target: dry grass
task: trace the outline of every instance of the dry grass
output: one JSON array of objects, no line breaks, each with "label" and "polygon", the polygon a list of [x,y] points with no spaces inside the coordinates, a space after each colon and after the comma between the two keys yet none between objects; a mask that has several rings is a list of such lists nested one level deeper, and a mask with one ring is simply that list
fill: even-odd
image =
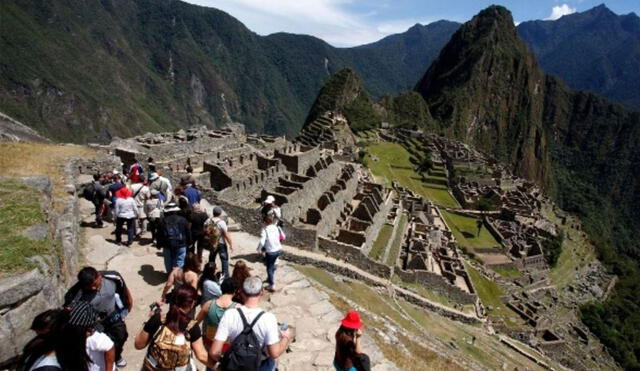
[{"label": "dry grass", "polygon": [[24,177],[44,174],[49,176],[53,186],[54,194],[58,194],[63,191],[64,180],[63,175],[63,167],[71,158],[78,157],[86,159],[93,159],[97,154],[94,150],[85,146],[67,144],[63,145],[27,143],[0,143],[0,175],[14,177]]}]

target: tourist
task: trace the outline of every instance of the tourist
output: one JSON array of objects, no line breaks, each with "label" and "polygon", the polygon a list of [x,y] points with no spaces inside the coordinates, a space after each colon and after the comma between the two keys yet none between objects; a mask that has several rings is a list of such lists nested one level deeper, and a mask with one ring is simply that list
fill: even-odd
[{"label": "tourist", "polygon": [[159,191],[159,197],[163,203],[167,203],[171,201],[173,197],[173,190],[170,182],[166,177],[161,176],[161,172],[158,170],[150,175],[148,182],[149,190],[155,190]]},{"label": "tourist", "polygon": [[160,241],[160,245],[163,249],[164,263],[167,274],[170,274],[174,267],[183,267],[186,255],[187,246],[190,244],[191,238],[190,227],[188,222],[183,216],[179,215],[180,209],[175,203],[170,203],[165,205],[164,211],[165,215],[160,224],[161,236]]},{"label": "tourist", "polygon": [[60,332],[60,328],[67,320],[67,313],[61,309],[51,309],[37,315],[32,322],[31,328],[37,335],[24,346],[22,354],[17,363],[16,371],[29,371],[36,362],[47,355],[55,351],[54,347]]},{"label": "tourist", "polygon": [[[259,371],[275,371],[275,359],[285,352],[291,340],[292,332],[289,328],[283,331],[279,330],[277,319],[272,313],[264,312],[259,306],[264,293],[261,277],[253,276],[246,279],[243,285],[243,293],[246,299],[244,304],[232,310],[226,311],[220,321],[208,356],[214,361],[221,360],[223,370],[236,353],[234,341],[239,336],[246,338],[242,333],[246,330],[251,329],[257,338],[260,347],[269,357],[260,363]],[[228,340],[232,343],[229,351],[222,357],[223,346]],[[260,349],[253,359],[246,358],[240,359],[249,362],[260,361]],[[248,366],[244,364],[239,367]],[[254,324],[251,328],[250,324]]]},{"label": "tourist", "polygon": [[202,259],[205,246],[207,244],[206,237],[204,231],[206,222],[208,218],[208,214],[206,212],[199,203],[193,205],[193,209],[189,215],[188,220],[191,226],[192,239],[192,243],[189,247],[189,251],[196,252],[198,256]]},{"label": "tourist", "polygon": [[95,226],[99,228],[104,227],[102,218],[104,202],[107,192],[107,191],[101,182],[101,174],[93,174],[93,182],[87,189],[87,196],[90,192],[91,196],[90,201],[94,204],[95,214]]},{"label": "tourist", "polygon": [[118,245],[122,243],[121,234],[122,236],[122,227],[126,222],[128,239],[126,245],[129,246],[132,244],[135,237],[135,223],[138,217],[138,208],[132,196],[132,192],[128,188],[124,187],[118,191],[119,196],[116,200],[115,207],[116,224],[115,235],[115,240]]},{"label": "tourist", "polygon": [[241,288],[246,278],[250,277],[251,275],[249,268],[244,260],[239,260],[235,262],[232,278],[235,282],[238,290],[234,296],[233,300],[241,304],[244,300]]},{"label": "tourist", "polygon": [[227,278],[222,282],[221,289],[221,296],[204,302],[199,312],[196,317],[196,321],[201,322],[204,320],[203,324],[204,344],[208,350],[211,346],[221,318],[226,310],[234,308],[237,304],[232,299],[238,288],[233,279]]},{"label": "tourist", "polygon": [[80,371],[88,371],[91,360],[88,355],[86,349],[86,333],[83,327],[75,326],[76,320],[70,320],[70,313],[64,310],[59,312],[51,318],[52,322],[48,324],[49,330],[45,335],[39,335],[27,344],[15,370],[24,371],[65,371],[69,370]]},{"label": "tourist", "polygon": [[108,189],[108,198],[110,202],[110,206],[112,213],[112,220],[116,222],[115,209],[115,203],[117,199],[116,192],[118,192],[121,188],[125,187],[122,181],[122,177],[118,174],[114,172],[111,178],[112,182],[107,189]]},{"label": "tourist", "polygon": [[267,273],[268,286],[267,291],[276,292],[275,281],[275,276],[276,262],[281,253],[282,248],[281,241],[284,237],[282,230],[274,224],[270,216],[267,215],[263,217],[264,226],[261,232],[260,239],[257,250],[264,255],[264,262],[266,267]]},{"label": "tourist", "polygon": [[280,207],[275,203],[275,199],[273,195],[268,195],[265,200],[261,209],[261,213],[262,217],[269,216],[274,224],[279,225],[277,226],[282,226],[282,220],[281,222],[282,215]]},{"label": "tourist", "polygon": [[204,267],[203,272],[200,278],[198,286],[200,290],[201,294],[201,303],[211,300],[216,299],[222,294],[221,289],[219,283],[219,277],[216,273],[216,267],[215,262],[208,262]]},{"label": "tourist", "polygon": [[184,196],[188,199],[189,205],[194,206],[195,204],[199,204],[201,200],[201,192],[191,183],[187,183],[189,184],[186,184],[183,192]]},{"label": "tourist", "polygon": [[186,174],[181,177],[180,183],[182,186],[186,186],[188,184],[192,184],[195,188],[196,184],[196,180],[193,174],[193,168],[189,165],[187,165],[185,169],[186,170]]},{"label": "tourist", "polygon": [[152,174],[156,172],[156,165],[152,157],[149,157],[147,160],[147,164],[148,170],[147,179],[150,179]]},{"label": "tourist", "polygon": [[133,163],[130,167],[128,172],[131,183],[137,183],[141,182],[140,177],[142,174],[143,176],[143,170],[137,159],[133,158]]},{"label": "tourist", "polygon": [[152,241],[157,247],[158,239],[157,241],[159,223],[163,215],[162,212],[163,207],[161,202],[158,198],[159,191],[154,189],[149,192],[149,198],[145,202],[144,210],[147,217],[148,223],[148,229],[151,233]]},{"label": "tourist", "polygon": [[88,301],[99,316],[99,322],[104,332],[114,343],[115,347],[116,365],[120,367],[126,367],[126,362],[122,357],[122,349],[128,337],[126,326],[124,319],[133,307],[133,298],[123,278],[117,271],[106,271],[98,272],[94,267],[84,267],[78,274],[78,282],[65,294],[64,307],[71,308],[79,301]]},{"label": "tourist", "polygon": [[359,314],[355,311],[350,311],[341,322],[341,325],[337,331],[335,336],[336,342],[336,347],[333,365],[337,371],[370,371],[370,358],[362,351],[361,336],[361,330],[363,326]]},{"label": "tourist", "polygon": [[114,371],[115,355],[116,354],[114,342],[105,334],[96,330],[98,314],[88,302],[82,301],[78,301],[73,307],[70,312],[69,324],[79,327],[76,331],[78,337],[86,335],[86,352],[90,360],[89,367],[89,371]]},{"label": "tourist", "polygon": [[[219,254],[221,262],[222,270],[224,277],[229,277],[228,266],[229,256],[229,252],[232,251],[232,240],[226,223],[222,218],[222,209],[218,206],[213,207],[213,217],[208,220],[205,224],[205,226],[209,226],[213,229],[217,230],[219,237],[217,237],[217,241],[210,241],[211,244],[215,244],[217,246],[212,246],[213,251],[209,256],[209,261],[215,261],[216,255]],[[213,233],[208,233],[210,237]]]},{"label": "tourist", "polygon": [[147,216],[144,207],[145,201],[150,198],[150,190],[147,184],[146,179],[144,175],[138,175],[139,183],[135,183],[131,185],[131,191],[133,194],[133,198],[135,202],[138,209],[138,231],[137,235],[139,236],[145,233],[147,229]]},{"label": "tourist", "polygon": [[158,370],[180,370],[195,369],[191,356],[192,352],[199,361],[208,366],[213,367],[213,364],[208,364],[207,351],[203,344],[202,333],[196,321],[191,320],[189,314],[194,308],[197,303],[197,290],[188,285],[183,285],[177,289],[164,321],[160,311],[152,311],[150,318],[144,325],[143,329],[138,333],[135,339],[135,348],[139,350],[149,347],[141,370],[149,371]]},{"label": "tourist", "polygon": [[185,285],[191,286],[197,290],[198,288],[199,275],[201,271],[201,261],[198,256],[192,253],[188,253],[183,268],[174,268],[170,274],[161,295],[160,302],[171,302],[166,300],[171,297],[169,291],[171,290],[175,291],[178,287]]}]

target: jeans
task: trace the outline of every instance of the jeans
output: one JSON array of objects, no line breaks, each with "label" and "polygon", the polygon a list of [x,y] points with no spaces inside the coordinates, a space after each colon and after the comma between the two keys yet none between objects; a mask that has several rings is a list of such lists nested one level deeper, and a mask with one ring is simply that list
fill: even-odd
[{"label": "jeans", "polygon": [[277,252],[266,253],[265,259],[265,263],[267,272],[267,278],[269,286],[272,287],[274,286],[275,270],[276,269],[275,264],[277,259],[280,255],[282,251],[275,251]]},{"label": "jeans", "polygon": [[261,371],[274,371],[275,369],[276,363],[274,359],[268,358],[268,359],[262,362],[258,370]]},{"label": "jeans", "polygon": [[101,227],[103,226],[102,215],[102,211],[103,201],[97,201],[94,203],[95,209],[95,223],[97,227]]},{"label": "jeans", "polygon": [[152,239],[153,242],[157,243],[157,237],[159,225],[159,218],[149,218],[148,221],[148,229],[151,233]]},{"label": "jeans", "polygon": [[116,354],[116,361],[120,359],[122,354],[123,347],[128,337],[128,333],[127,331],[125,322],[121,320],[111,324],[107,323],[103,324],[104,326],[104,332],[114,343],[115,350]]},{"label": "jeans", "polygon": [[229,259],[228,252],[226,244],[218,244],[217,249],[211,253],[210,252],[209,258],[209,262],[215,261],[216,255],[220,253],[220,258],[221,262],[222,270],[224,277],[229,277],[229,262],[228,264]]},{"label": "jeans", "polygon": [[187,250],[186,246],[177,249],[163,248],[163,253],[165,268],[167,273],[171,273],[174,267],[178,267],[182,268],[184,265],[186,254],[186,250]]},{"label": "jeans", "polygon": [[128,244],[132,243],[135,237],[135,221],[138,219],[132,218],[127,219],[123,218],[116,218],[116,225],[115,236],[117,244],[122,242],[121,236],[122,234],[122,227],[126,221],[127,226]]}]

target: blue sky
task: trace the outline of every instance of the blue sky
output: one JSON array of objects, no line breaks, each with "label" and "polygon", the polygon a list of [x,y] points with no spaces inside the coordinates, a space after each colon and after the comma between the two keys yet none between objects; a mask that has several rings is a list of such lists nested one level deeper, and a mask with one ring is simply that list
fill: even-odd
[{"label": "blue sky", "polygon": [[[544,19],[556,19],[564,15],[587,10],[602,3],[602,0],[512,0],[496,1],[474,0],[350,0],[186,0],[187,2],[221,9],[243,22],[249,29],[262,35],[283,31],[291,33],[314,35],[336,46],[354,46],[372,42],[390,34],[403,32],[416,23],[426,24],[442,19],[461,22],[469,20],[472,16],[491,4],[503,5],[512,11],[516,23],[529,20]],[[606,6],[617,14],[640,13],[640,0],[611,0],[604,2]]]}]

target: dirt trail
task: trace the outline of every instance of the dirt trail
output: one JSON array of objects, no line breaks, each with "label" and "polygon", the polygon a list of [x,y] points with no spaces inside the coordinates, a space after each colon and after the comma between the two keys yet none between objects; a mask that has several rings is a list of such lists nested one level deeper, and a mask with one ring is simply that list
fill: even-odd
[{"label": "dirt trail", "polygon": [[[279,260],[276,275],[276,283],[281,289],[278,293],[265,295],[262,308],[273,312],[279,321],[288,323],[296,328],[296,341],[290,347],[291,352],[282,355],[278,361],[278,370],[333,370],[332,363],[335,342],[333,336],[343,315],[328,300],[328,296],[312,287],[307,279],[283,260]],[[129,334],[129,339],[125,345],[124,356],[128,363],[126,370],[139,370],[146,352],[133,349],[133,339],[148,317],[150,304],[160,298],[161,291],[166,279],[161,251],[146,243],[151,234],[145,234],[140,242],[136,242],[130,247],[117,246],[113,242],[113,226],[107,223],[107,228],[97,229],[89,227],[84,228],[85,248],[84,252],[87,263],[99,269],[111,269],[119,271],[124,277],[134,296],[134,308],[126,321]],[[246,260],[253,273],[266,278],[266,271],[264,265],[257,261],[255,251],[258,241],[257,237],[239,231],[232,233],[234,244],[234,250],[231,254],[231,265],[239,258]],[[383,358],[376,344],[365,332],[364,339],[365,348],[372,358],[373,369],[378,371],[397,369],[393,365]],[[86,222],[92,220],[88,215]],[[85,211],[90,208],[85,204]]]}]

